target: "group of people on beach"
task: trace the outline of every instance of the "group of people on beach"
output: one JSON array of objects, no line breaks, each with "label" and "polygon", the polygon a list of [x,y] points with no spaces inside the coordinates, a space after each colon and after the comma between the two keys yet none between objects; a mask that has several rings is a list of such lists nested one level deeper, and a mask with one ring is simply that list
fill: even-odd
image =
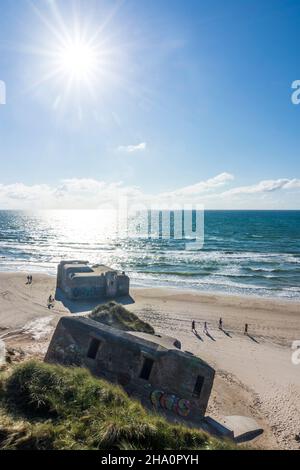
[{"label": "group of people on beach", "polygon": [[[207,336],[208,334],[208,324],[205,320],[204,325],[203,331]],[[222,317],[219,319],[218,328],[221,330],[223,330],[223,321]],[[192,324],[192,331],[193,333],[197,333],[196,327],[196,323],[193,319]],[[244,331],[244,335],[248,335],[248,323],[245,323]]]},{"label": "group of people on beach", "polygon": [[50,309],[55,307],[55,299],[52,295],[51,293],[48,299],[48,307],[49,311]]},{"label": "group of people on beach", "polygon": [[[55,299],[51,293],[48,299],[47,305],[49,310],[55,307]],[[27,275],[27,284],[30,285],[32,284],[33,280],[33,276],[31,275]]]},{"label": "group of people on beach", "polygon": [[[55,307],[55,299],[51,293],[48,299],[47,305],[49,310]],[[31,275],[27,275],[27,284],[30,285],[32,284],[33,280],[33,276]]]}]

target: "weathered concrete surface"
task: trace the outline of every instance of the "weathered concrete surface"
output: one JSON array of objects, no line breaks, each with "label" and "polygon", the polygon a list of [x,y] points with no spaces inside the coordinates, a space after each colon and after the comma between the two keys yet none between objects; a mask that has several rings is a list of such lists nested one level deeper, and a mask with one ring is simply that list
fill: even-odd
[{"label": "weathered concrete surface", "polygon": [[253,418],[241,416],[233,415],[235,416],[227,416],[222,420],[222,424],[228,429],[232,431],[235,442],[245,442],[253,439],[257,437],[263,433],[263,430]]},{"label": "weathered concrete surface", "polygon": [[182,352],[174,346],[174,339],[159,338],[154,335],[140,337],[130,332],[124,332],[86,318],[63,317],[57,327],[45,358],[47,362],[87,367],[94,375],[121,385],[129,395],[138,399],[147,407],[165,415],[169,419],[175,421],[186,421],[199,424],[205,413],[213,384],[215,370],[196,356]]},{"label": "weathered concrete surface", "polygon": [[144,339],[150,342],[153,342],[162,346],[167,349],[181,349],[181,343],[175,338],[168,336],[160,334],[155,335],[151,335],[146,333],[140,332],[130,332],[130,334],[136,337]]},{"label": "weathered concrete surface", "polygon": [[246,417],[242,416],[230,416],[224,417],[218,421],[208,416],[206,416],[200,427],[205,430],[211,434],[221,438],[225,438],[233,440],[237,443],[243,443],[254,439],[261,435],[264,431],[253,418]]},{"label": "weathered concrete surface", "polygon": [[208,416],[206,416],[202,424],[202,429],[213,435],[217,436],[218,437],[230,439],[234,440],[234,434],[232,430],[221,423]]},{"label": "weathered concrete surface", "polygon": [[124,272],[120,273],[104,265],[91,265],[86,261],[72,260],[74,261],[63,261],[58,265],[57,276],[57,288],[62,290],[68,298],[74,300],[101,299],[114,298],[120,296],[125,296],[129,294],[129,278]]}]

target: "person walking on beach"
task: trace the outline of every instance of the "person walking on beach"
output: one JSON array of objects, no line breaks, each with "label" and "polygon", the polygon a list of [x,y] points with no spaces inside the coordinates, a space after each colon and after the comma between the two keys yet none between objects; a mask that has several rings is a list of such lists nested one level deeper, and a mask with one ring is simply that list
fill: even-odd
[{"label": "person walking on beach", "polygon": [[208,334],[208,328],[206,320],[204,323],[204,330],[203,330],[205,334]]},{"label": "person walking on beach", "polygon": [[195,326],[195,322],[193,319],[192,324],[192,332],[194,333],[196,331]]},{"label": "person walking on beach", "polygon": [[31,276],[27,275],[27,284],[26,282],[27,286],[30,282],[30,279],[29,281],[30,277]]},{"label": "person walking on beach", "polygon": [[50,308],[54,308],[54,300],[55,300],[52,295],[51,293],[48,299],[48,306],[49,310]]},{"label": "person walking on beach", "polygon": [[245,324],[244,335],[248,335],[248,323]]},{"label": "person walking on beach", "polygon": [[219,329],[222,330],[223,328],[223,321],[221,317],[219,320]]}]

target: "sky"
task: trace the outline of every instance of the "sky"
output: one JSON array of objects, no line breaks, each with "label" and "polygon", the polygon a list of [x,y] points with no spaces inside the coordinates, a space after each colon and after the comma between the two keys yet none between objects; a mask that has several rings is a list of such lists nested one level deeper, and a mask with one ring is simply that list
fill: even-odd
[{"label": "sky", "polygon": [[4,83],[6,89],[5,104],[0,104],[0,209],[19,209],[96,208],[121,196],[138,202],[153,201],[157,204],[203,204],[206,209],[300,209],[300,106],[292,103],[292,83],[300,78],[300,0],[120,0],[0,0],[0,103],[4,101]]}]

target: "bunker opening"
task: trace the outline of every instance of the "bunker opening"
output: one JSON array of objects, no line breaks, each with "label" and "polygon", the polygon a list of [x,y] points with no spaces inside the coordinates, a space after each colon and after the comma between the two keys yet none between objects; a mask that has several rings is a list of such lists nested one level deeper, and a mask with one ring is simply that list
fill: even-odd
[{"label": "bunker opening", "polygon": [[101,341],[95,338],[92,338],[90,342],[87,354],[87,357],[91,359],[96,359],[97,354],[99,349],[101,345]]},{"label": "bunker opening", "polygon": [[149,380],[150,376],[154,363],[154,361],[150,358],[144,358],[144,363],[140,374],[140,378],[145,380]]},{"label": "bunker opening", "polygon": [[199,398],[201,394],[204,382],[204,377],[202,376],[198,376],[196,382],[194,389],[193,394],[194,397]]}]

